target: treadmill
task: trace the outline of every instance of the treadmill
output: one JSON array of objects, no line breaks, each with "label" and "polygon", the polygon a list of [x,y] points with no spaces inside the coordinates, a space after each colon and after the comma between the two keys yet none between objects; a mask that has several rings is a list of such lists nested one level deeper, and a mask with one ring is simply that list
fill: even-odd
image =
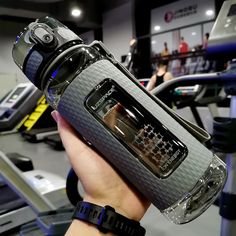
[{"label": "treadmill", "polygon": [[0,106],[0,132],[14,130],[16,127],[27,114],[30,113],[37,104],[38,99],[42,96],[42,92],[37,89],[32,83],[20,83],[1,101]]},{"label": "treadmill", "polygon": [[[40,170],[32,170],[32,167],[28,161],[24,161],[20,163],[13,164],[12,159],[18,160],[27,159],[27,158],[19,154],[13,153],[6,155],[0,151],[0,234],[6,232],[36,219],[37,214],[25,199],[22,194],[19,194],[16,189],[21,189],[18,191],[26,191],[31,195],[27,198],[33,198],[34,201],[40,201],[36,198],[43,199],[49,206],[44,210],[49,210],[62,208],[66,208],[71,206],[67,197],[65,189],[66,187],[66,180],[56,175]],[[26,172],[21,172],[17,166],[24,170]],[[13,187],[20,183],[22,183],[17,187]],[[29,168],[25,169],[27,165]],[[35,198],[35,193],[37,193]]]},{"label": "treadmill", "polygon": [[[2,233],[8,230],[16,227],[32,220],[35,218],[35,214],[31,211],[27,205],[9,186],[5,184],[4,180],[0,178],[0,229],[0,233]],[[10,153],[5,155],[22,171],[29,171],[33,170],[33,166],[32,161],[28,158],[15,153]]]},{"label": "treadmill", "polygon": [[55,133],[57,134],[52,134],[45,137],[44,139],[44,143],[48,144],[51,147],[55,150],[60,151],[61,151],[65,150],[64,146],[60,137],[59,133]]},{"label": "treadmill", "polygon": [[[211,59],[217,59],[221,61],[230,61],[226,70],[221,72],[204,74],[183,76],[166,82],[154,89],[153,94],[158,97],[163,96],[166,92],[174,89],[180,86],[193,86],[197,84],[202,85],[214,85],[223,86],[225,93],[230,97],[230,112],[228,117],[214,117],[213,124],[212,146],[215,151],[226,154],[226,160],[228,177],[223,190],[220,201],[221,229],[221,236],[236,236],[236,164],[236,103],[236,35],[235,31],[236,21],[236,0],[228,0],[224,2],[210,34],[207,52],[207,57]],[[178,120],[179,116],[175,116]]]}]

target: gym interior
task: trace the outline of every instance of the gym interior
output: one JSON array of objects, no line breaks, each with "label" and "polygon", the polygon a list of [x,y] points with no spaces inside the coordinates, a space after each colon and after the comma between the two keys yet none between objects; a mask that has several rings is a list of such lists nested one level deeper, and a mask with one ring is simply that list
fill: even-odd
[{"label": "gym interior", "polygon": [[[236,0],[149,0],[99,0],[1,0],[0,5],[0,235],[10,236],[45,235],[65,235],[75,214],[79,222],[82,218],[98,230],[99,235],[127,235],[166,236],[236,236],[236,181],[235,177],[236,159],[236,96],[236,60]],[[99,215],[97,221],[82,210],[88,206],[83,205],[79,215],[77,202],[83,202],[85,190],[79,174],[75,172],[64,143],[59,133],[56,119],[51,115],[56,109],[73,128],[76,134],[89,147],[105,159],[123,179],[152,204],[140,220],[141,227],[121,218],[119,227]],[[102,208],[110,218],[109,210]]]}]

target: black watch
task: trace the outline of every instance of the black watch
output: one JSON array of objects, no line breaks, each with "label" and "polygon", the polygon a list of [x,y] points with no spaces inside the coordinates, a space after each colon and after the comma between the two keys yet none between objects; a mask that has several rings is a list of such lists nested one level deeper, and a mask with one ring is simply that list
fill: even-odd
[{"label": "black watch", "polygon": [[114,208],[107,206],[104,207],[96,205],[95,204],[83,201],[79,201],[76,207],[75,211],[73,215],[73,219],[77,219],[86,222],[96,225],[99,230],[103,233],[107,233],[110,232],[116,235],[121,236],[144,236],[146,231],[140,224],[138,221],[131,220],[122,215],[115,212]]}]

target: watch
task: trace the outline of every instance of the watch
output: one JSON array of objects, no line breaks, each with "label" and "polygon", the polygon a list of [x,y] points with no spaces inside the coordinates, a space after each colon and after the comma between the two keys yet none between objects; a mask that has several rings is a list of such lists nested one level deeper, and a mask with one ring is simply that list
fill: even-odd
[{"label": "watch", "polygon": [[129,219],[122,215],[114,211],[116,210],[110,206],[106,206],[104,207],[96,205],[92,203],[83,201],[78,201],[77,205],[72,218],[75,219],[90,223],[97,226],[98,230],[102,232],[102,233],[106,233],[110,232],[116,234],[114,235],[123,236],[144,236],[146,231],[140,224],[138,221],[133,220]]}]

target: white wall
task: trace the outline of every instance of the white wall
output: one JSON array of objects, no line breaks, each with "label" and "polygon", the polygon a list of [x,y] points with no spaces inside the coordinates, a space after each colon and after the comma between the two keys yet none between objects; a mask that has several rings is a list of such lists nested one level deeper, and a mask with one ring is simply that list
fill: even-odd
[{"label": "white wall", "polygon": [[107,12],[103,15],[103,41],[106,46],[116,58],[119,61],[121,61],[121,56],[127,54],[129,50],[129,41],[132,39],[133,35],[133,31],[132,14],[131,1],[130,3],[124,4],[118,7]]},{"label": "white wall", "polygon": [[0,98],[10,90],[15,87],[17,83],[23,82],[27,82],[26,78],[20,70],[15,64],[12,57],[12,50],[13,44],[17,35],[25,26],[26,25],[22,24],[4,21],[0,21]]}]

